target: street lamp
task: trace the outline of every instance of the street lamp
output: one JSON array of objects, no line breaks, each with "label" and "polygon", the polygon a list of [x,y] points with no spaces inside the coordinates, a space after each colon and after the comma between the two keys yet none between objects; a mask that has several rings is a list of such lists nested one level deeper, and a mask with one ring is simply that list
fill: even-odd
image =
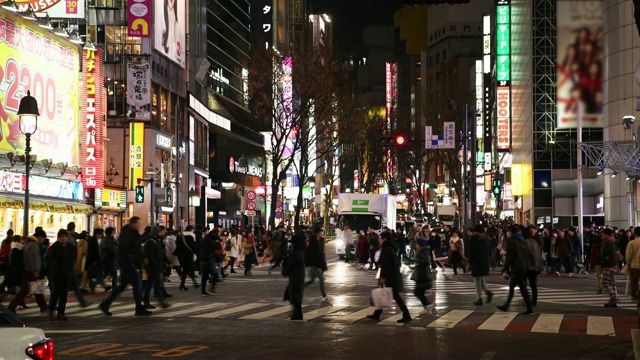
[{"label": "street lamp", "polygon": [[37,124],[38,116],[40,116],[36,99],[30,95],[30,91],[27,91],[27,95],[20,100],[19,107],[17,114],[19,117],[19,125],[21,133],[25,136],[25,162],[26,170],[24,202],[23,235],[28,237],[29,233],[29,183],[31,163],[31,148],[30,144],[31,140],[31,135],[37,131]]}]

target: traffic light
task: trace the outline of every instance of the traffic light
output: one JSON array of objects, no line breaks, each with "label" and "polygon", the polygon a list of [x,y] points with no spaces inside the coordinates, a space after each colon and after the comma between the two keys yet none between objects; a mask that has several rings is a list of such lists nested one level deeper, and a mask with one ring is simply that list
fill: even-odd
[{"label": "traffic light", "polygon": [[501,195],[502,185],[502,178],[498,176],[498,177],[493,178],[492,183],[492,190],[493,194],[499,197]]},{"label": "traffic light", "polygon": [[170,185],[166,187],[166,202],[170,204],[172,203],[173,187],[174,186]]},{"label": "traffic light", "polygon": [[144,186],[139,185],[135,187],[135,202],[138,203],[143,203],[144,201],[144,190],[145,190]]},{"label": "traffic light", "polygon": [[432,188],[430,189],[435,189],[437,188],[437,184],[430,183],[426,183],[425,185],[427,189]]},{"label": "traffic light", "polygon": [[396,147],[404,147],[410,142],[405,135],[396,135],[394,136],[383,136],[378,138],[383,146]]}]

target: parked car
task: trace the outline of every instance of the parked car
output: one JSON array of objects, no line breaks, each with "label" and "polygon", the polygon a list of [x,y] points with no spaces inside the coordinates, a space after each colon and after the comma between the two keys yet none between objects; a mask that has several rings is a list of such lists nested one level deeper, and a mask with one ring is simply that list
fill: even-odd
[{"label": "parked car", "polygon": [[52,339],[46,337],[43,330],[38,328],[27,327],[25,323],[11,311],[0,304],[0,359],[22,359],[45,360],[54,360],[54,343]]}]

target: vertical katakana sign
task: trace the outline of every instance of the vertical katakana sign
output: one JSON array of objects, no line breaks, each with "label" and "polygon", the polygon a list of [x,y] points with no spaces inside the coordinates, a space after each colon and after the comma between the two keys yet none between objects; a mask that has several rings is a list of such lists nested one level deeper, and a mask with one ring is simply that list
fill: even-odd
[{"label": "vertical katakana sign", "polygon": [[104,179],[103,160],[102,130],[103,126],[102,119],[102,92],[103,86],[102,75],[102,58],[100,49],[92,50],[85,49],[83,59],[83,83],[84,87],[83,92],[83,125],[81,129],[82,137],[82,182],[85,189],[91,189],[102,188]]}]

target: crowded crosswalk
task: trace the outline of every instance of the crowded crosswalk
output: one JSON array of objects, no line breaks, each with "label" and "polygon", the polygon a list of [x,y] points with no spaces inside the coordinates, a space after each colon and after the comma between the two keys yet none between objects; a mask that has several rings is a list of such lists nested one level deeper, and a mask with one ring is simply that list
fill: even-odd
[{"label": "crowded crosswalk", "polygon": [[[395,322],[403,315],[392,310],[384,313],[381,321],[375,322],[365,317],[375,309],[372,307],[319,304],[303,305],[304,322],[318,322],[349,325],[356,324],[418,327],[496,331],[510,331],[557,334],[584,334],[598,336],[628,336],[629,330],[637,326],[637,318],[631,315],[625,316],[599,316],[569,315],[554,313],[542,313],[531,316],[519,316],[517,312],[500,312],[491,307],[476,309],[434,309],[433,314],[419,314],[424,309],[416,307],[410,308],[414,321],[405,325]],[[289,319],[290,306],[282,304],[255,302],[240,303],[216,302],[205,304],[187,301],[174,303],[170,308],[154,311],[154,318],[172,319],[177,318],[242,320],[247,321],[285,321]],[[94,318],[102,316],[100,310],[84,310],[77,306],[70,306],[66,314],[72,318]],[[131,303],[116,302],[111,309],[115,318],[132,317],[133,312]],[[20,316],[27,319],[41,316],[36,308],[19,311]]]}]

